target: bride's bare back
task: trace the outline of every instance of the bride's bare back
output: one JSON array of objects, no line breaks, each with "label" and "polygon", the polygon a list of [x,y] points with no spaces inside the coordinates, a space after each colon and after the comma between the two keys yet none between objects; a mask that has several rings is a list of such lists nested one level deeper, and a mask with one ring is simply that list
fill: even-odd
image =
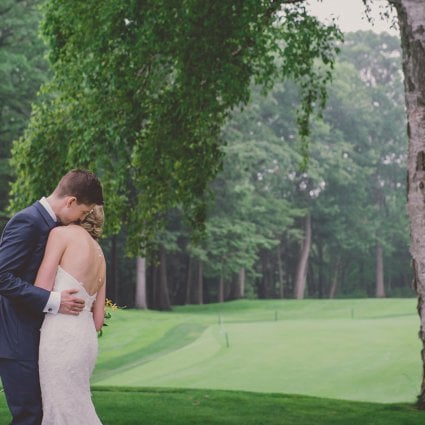
[{"label": "bride's bare back", "polygon": [[58,237],[66,239],[66,246],[59,264],[62,268],[78,280],[85,288],[87,292],[91,295],[97,292],[103,284],[105,279],[105,261],[102,250],[97,242],[90,236],[86,230],[79,226],[71,223],[70,225],[56,228],[52,231],[59,233]]},{"label": "bride's bare back", "polygon": [[83,285],[89,295],[97,294],[95,302],[93,306],[93,317],[97,331],[101,328],[103,324],[104,314],[106,270],[105,260],[101,249],[97,241],[81,226],[74,224],[69,225],[57,227],[50,232],[43,260],[37,275],[35,285],[51,291],[53,287],[57,271],[59,266]]}]

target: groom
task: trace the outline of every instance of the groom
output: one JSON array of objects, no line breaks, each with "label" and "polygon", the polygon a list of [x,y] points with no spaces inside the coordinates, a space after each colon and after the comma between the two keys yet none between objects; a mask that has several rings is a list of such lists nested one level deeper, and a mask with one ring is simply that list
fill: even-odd
[{"label": "groom", "polygon": [[12,425],[40,425],[42,418],[42,407],[39,383],[38,364],[39,330],[45,313],[55,314],[59,312],[65,314],[78,315],[84,307],[84,301],[72,295],[78,290],[68,290],[60,292],[52,292],[33,286],[44,252],[50,230],[58,224],[66,225],[84,219],[94,206],[103,204],[102,188],[98,179],[93,173],[84,170],[74,169],[63,176],[53,193],[16,214],[5,226],[0,243],[0,374],[8,405],[13,417]]}]

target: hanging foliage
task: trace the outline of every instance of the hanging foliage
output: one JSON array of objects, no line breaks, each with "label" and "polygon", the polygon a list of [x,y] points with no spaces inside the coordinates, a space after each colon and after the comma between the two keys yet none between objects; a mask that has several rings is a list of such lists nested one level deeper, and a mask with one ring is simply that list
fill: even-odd
[{"label": "hanging foliage", "polygon": [[259,0],[215,2],[200,0],[162,0],[121,2],[116,0],[48,0],[44,6],[43,33],[49,48],[49,59],[54,72],[54,79],[44,86],[26,134],[13,147],[13,160],[17,178],[12,188],[10,210],[15,211],[50,191],[64,172],[73,167],[86,167],[96,172],[102,180],[105,192],[108,233],[117,232],[123,223],[129,227],[129,250],[134,254],[147,247],[162,226],[164,213],[175,205],[181,205],[192,228],[199,231],[203,227],[208,184],[221,168],[223,158],[220,131],[232,108],[248,103],[252,80],[268,89],[277,77],[290,77],[298,81],[302,100],[299,121],[300,134],[307,140],[309,118],[316,104],[324,104],[326,84],[329,80],[341,33],[333,25],[325,26],[306,13],[303,5],[287,1]]}]

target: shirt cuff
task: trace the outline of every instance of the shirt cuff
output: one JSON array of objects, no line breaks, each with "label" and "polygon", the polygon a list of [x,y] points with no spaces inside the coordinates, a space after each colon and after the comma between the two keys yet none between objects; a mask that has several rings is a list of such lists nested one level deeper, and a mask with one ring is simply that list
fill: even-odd
[{"label": "shirt cuff", "polygon": [[44,313],[57,314],[59,310],[60,306],[61,298],[61,293],[59,292],[51,292],[47,303],[43,311]]}]

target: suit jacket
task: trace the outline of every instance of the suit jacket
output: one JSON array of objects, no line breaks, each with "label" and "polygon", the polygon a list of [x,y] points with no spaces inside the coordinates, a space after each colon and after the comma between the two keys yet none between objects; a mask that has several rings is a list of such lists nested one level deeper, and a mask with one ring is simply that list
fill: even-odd
[{"label": "suit jacket", "polygon": [[37,360],[39,343],[40,327],[44,317],[43,310],[50,296],[50,292],[32,285],[33,284],[43,257],[49,232],[56,224],[42,205],[38,201],[31,206],[19,212],[6,224],[0,242],[0,358],[5,358],[21,360]]}]

